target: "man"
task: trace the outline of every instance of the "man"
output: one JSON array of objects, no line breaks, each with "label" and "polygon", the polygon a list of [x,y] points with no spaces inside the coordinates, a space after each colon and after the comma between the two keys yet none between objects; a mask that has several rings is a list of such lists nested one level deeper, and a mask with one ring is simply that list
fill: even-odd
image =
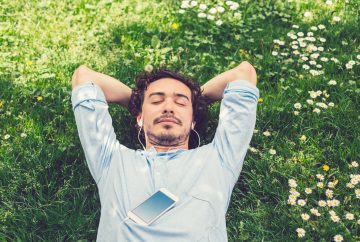
[{"label": "man", "polygon": [[[197,114],[201,97],[194,84],[182,75],[167,70],[145,74],[137,80],[137,86],[134,91],[116,79],[94,71],[81,65],[75,72],[72,78],[72,103],[80,138],[89,168],[99,190],[101,206],[101,216],[98,230],[97,241],[213,241],[218,242],[227,241],[225,214],[228,208],[232,190],[239,176],[255,125],[257,102],[259,91],[256,86],[257,80],[255,69],[247,61],[242,64],[215,77],[198,89],[202,95],[211,101],[221,100],[221,104],[218,127],[212,142],[197,148],[189,149],[189,135],[196,126]],[[139,129],[144,132],[145,144],[144,150],[132,150],[120,144],[116,139],[108,109],[108,102],[113,102],[129,108],[136,117]],[[127,213],[143,202],[159,189],[164,187],[180,199],[174,207],[148,226],[140,225],[127,217]]]}]

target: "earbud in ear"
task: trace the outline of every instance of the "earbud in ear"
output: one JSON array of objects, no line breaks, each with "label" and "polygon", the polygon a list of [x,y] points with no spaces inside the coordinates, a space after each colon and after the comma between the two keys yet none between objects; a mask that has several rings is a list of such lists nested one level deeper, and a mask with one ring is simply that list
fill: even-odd
[{"label": "earbud in ear", "polygon": [[193,121],[191,126],[192,128],[193,129],[194,129],[195,123]]},{"label": "earbud in ear", "polygon": [[140,119],[139,124],[140,127],[144,126],[143,125],[143,121],[144,120]]}]

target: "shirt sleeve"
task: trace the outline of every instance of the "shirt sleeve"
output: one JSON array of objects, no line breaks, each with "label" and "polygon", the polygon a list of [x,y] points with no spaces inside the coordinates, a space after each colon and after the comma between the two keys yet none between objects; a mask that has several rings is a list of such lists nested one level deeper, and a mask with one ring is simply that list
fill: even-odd
[{"label": "shirt sleeve", "polygon": [[72,92],[71,100],[79,136],[85,155],[85,157],[91,173],[96,183],[98,184],[106,168],[109,167],[112,154],[117,142],[113,126],[111,117],[108,111],[108,105],[103,92],[100,87],[93,83],[84,83],[77,86]]},{"label": "shirt sleeve", "polygon": [[232,174],[232,184],[235,184],[238,178],[242,168],[244,159],[248,149],[253,133],[255,126],[256,119],[257,101],[259,97],[259,89],[246,80],[239,80],[228,83],[224,91],[220,109],[219,120],[218,126],[214,138],[212,142],[220,158],[222,166]]}]

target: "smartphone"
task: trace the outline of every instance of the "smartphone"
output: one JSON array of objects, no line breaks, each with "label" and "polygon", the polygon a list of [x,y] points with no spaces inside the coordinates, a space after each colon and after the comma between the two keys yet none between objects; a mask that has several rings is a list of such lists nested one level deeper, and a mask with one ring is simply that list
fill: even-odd
[{"label": "smartphone", "polygon": [[137,223],[143,225],[147,226],[149,225],[161,216],[167,211],[173,207],[178,200],[178,199],[175,195],[171,193],[165,188],[161,188],[150,197],[143,202],[135,208],[128,212],[128,217]]}]

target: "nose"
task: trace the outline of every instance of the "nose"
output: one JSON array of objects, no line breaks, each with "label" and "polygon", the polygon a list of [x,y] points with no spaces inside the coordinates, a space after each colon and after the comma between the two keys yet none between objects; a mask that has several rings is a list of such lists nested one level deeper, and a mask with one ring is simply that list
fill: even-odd
[{"label": "nose", "polygon": [[164,103],[164,108],[162,113],[164,114],[169,113],[173,114],[174,112],[174,103],[172,99],[171,98],[167,98]]}]

